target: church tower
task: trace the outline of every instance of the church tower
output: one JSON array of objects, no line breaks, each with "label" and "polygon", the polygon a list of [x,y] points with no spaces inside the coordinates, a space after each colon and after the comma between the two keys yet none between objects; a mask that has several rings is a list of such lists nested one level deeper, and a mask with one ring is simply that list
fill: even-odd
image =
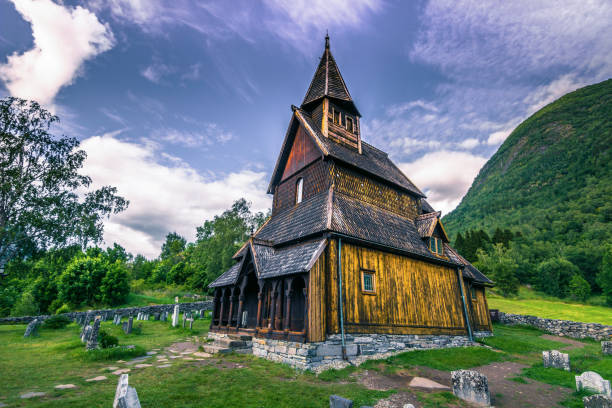
[{"label": "church tower", "polygon": [[349,92],[330,49],[330,40],[328,34],[325,38],[325,49],[305,97],[302,103],[301,108],[312,116],[320,125],[320,129],[323,135],[352,148],[362,153],[360,129],[360,114]]}]

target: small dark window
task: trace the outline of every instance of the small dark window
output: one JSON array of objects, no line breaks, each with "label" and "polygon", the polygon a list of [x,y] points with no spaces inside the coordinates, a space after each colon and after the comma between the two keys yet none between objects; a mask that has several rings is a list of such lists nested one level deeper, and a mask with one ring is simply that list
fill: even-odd
[{"label": "small dark window", "polygon": [[299,178],[297,181],[296,186],[296,204],[300,203],[302,202],[303,194],[303,178]]},{"label": "small dark window", "polygon": [[436,237],[430,237],[429,243],[429,247],[430,251],[439,255],[443,255],[443,243],[441,239]]},{"label": "small dark window", "polygon": [[373,271],[362,270],[362,291],[368,293],[375,293],[375,275]]},{"label": "small dark window", "polygon": [[346,128],[349,132],[353,133],[354,131],[353,119],[352,118],[347,116],[345,119],[346,123]]},{"label": "small dark window", "polygon": [[340,125],[341,121],[341,116],[340,112],[334,109],[333,110],[333,123],[337,125]]},{"label": "small dark window", "polygon": [[473,287],[470,288],[471,297],[473,301],[477,301],[477,292],[475,288]]}]

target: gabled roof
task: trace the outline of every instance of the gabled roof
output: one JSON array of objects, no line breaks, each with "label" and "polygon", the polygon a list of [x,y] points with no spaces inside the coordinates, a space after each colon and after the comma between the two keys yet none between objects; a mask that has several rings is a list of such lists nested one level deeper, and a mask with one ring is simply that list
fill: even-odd
[{"label": "gabled roof", "polygon": [[237,280],[242,266],[244,262],[244,256],[241,261],[238,262],[232,266],[225,272],[212,282],[208,287],[220,287],[235,284]]},{"label": "gabled roof", "polygon": [[489,279],[481,272],[468,261],[464,258],[453,248],[446,242],[444,245],[444,251],[449,257],[452,261],[464,266],[463,273],[464,277],[485,285],[493,285],[493,282]]},{"label": "gabled roof", "polygon": [[306,107],[315,103],[325,97],[329,97],[347,103],[352,107],[357,115],[360,115],[352,99],[329,47],[329,36],[326,37],[325,49],[314,75],[308,90],[302,103],[302,107]]},{"label": "gabled roof", "polygon": [[443,238],[447,243],[449,240],[445,230],[440,220],[441,212],[438,211],[420,215],[415,218],[415,224],[419,233],[422,238],[428,238],[432,236],[437,226],[439,225],[442,232]]},{"label": "gabled roof", "polygon": [[290,122],[268,189],[269,194],[274,193],[274,186],[281,181],[282,175],[297,129],[298,124],[302,125],[323,156],[330,157],[374,176],[413,194],[418,197],[426,197],[395,165],[386,153],[362,141],[362,153],[334,141],[324,136],[309,113],[297,107],[293,107],[294,113]]}]

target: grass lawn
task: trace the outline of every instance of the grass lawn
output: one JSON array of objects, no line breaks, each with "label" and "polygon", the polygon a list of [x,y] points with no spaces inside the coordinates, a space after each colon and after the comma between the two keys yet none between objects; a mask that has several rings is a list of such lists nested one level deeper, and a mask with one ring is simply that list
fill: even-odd
[{"label": "grass lawn", "polygon": [[604,306],[592,305],[571,302],[543,295],[525,287],[521,287],[518,296],[514,298],[504,298],[490,291],[487,292],[488,305],[490,309],[498,309],[503,312],[509,313],[538,316],[545,318],[597,323],[609,325],[612,325],[612,308]]}]

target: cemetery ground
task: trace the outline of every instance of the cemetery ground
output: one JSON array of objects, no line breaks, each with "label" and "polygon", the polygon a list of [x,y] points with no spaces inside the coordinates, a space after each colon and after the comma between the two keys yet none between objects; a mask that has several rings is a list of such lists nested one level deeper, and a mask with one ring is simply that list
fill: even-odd
[{"label": "cemetery ground", "polygon": [[[408,384],[416,378],[431,380],[442,386],[450,386],[450,370],[472,368],[487,375],[493,404],[497,407],[582,407],[581,394],[574,393],[575,385],[574,376],[588,370],[596,371],[607,379],[612,379],[612,357],[602,357],[600,342],[585,340],[581,341],[548,335],[531,328],[494,325],[495,337],[483,340],[485,347],[477,347],[406,352],[383,360],[368,361],[359,367],[325,371],[318,376],[312,373],[297,371],[287,366],[243,354],[215,355],[207,358],[193,352],[204,342],[210,320],[195,320],[193,331],[171,327],[168,321],[134,321],[135,327],[141,326],[141,333],[126,335],[109,321],[103,322],[100,328],[118,337],[120,345],[138,345],[132,354],[152,354],[134,361],[135,355],[111,355],[105,350],[88,355],[79,339],[80,327],[75,324],[56,330],[40,328],[37,337],[23,338],[25,325],[0,325],[0,402],[8,406],[35,407],[109,407],[112,403],[118,379],[117,370],[129,369],[129,384],[137,389],[142,407],[328,407],[330,394],[336,394],[354,400],[356,406],[401,407],[408,402],[420,407],[471,407],[457,399],[447,389],[420,387]],[[542,350],[556,349],[570,354],[572,372],[542,367]],[[25,399],[20,396],[29,392],[43,392],[43,396]],[[76,388],[54,389],[59,384],[74,384]],[[100,381],[85,381],[100,376],[107,378]]]}]

